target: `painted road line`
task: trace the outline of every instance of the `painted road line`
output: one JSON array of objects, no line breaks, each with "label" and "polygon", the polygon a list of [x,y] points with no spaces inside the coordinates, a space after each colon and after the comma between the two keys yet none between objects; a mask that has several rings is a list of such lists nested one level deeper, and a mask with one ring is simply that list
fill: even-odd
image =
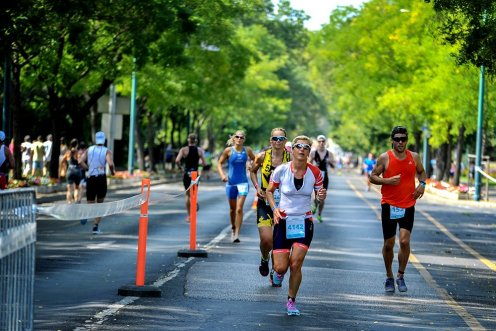
[{"label": "painted road line", "polygon": [[[451,297],[447,291],[443,288],[439,286],[432,276],[428,271],[420,262],[413,253],[410,253],[410,258],[409,258],[413,265],[418,271],[423,278],[431,287],[435,289],[438,294],[446,304],[452,308],[464,321],[471,330],[478,331],[485,330],[475,317],[468,312]],[[347,181],[348,184],[357,195],[361,199],[374,211],[379,221],[381,221],[381,215],[378,210],[378,208],[370,203],[364,196],[354,185],[348,178]]]},{"label": "painted road line", "polygon": [[[118,313],[123,308],[135,302],[140,297],[128,296],[119,301],[109,305],[107,308],[97,313],[89,320],[87,320],[83,326],[75,328],[74,331],[79,331],[96,330],[111,317]],[[162,277],[156,280],[151,286],[159,287],[170,281],[179,275],[182,268],[183,268],[196,258],[191,257],[184,261],[176,264],[174,269]],[[230,224],[226,227],[218,235],[207,244],[205,246],[206,249],[210,249],[216,245],[225,238],[232,228]],[[253,210],[249,210],[244,217],[244,222],[253,214]]]},{"label": "painted road line", "polygon": [[460,239],[454,235],[443,225],[426,212],[421,210],[419,210],[421,214],[433,224],[442,232],[447,236],[453,241],[459,245],[460,247],[473,256],[485,265],[491,270],[496,272],[496,264],[490,260],[484,257],[476,251],[466,244]]}]

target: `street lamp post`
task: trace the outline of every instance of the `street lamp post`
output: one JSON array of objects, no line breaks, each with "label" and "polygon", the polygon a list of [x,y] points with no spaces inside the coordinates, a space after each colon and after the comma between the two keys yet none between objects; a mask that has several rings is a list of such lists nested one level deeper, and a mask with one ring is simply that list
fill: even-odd
[{"label": "street lamp post", "polygon": [[430,137],[430,133],[427,125],[423,125],[422,127],[423,135],[423,164],[426,171],[427,172],[429,172],[429,168],[428,149],[428,140]]},{"label": "street lamp post", "polygon": [[135,132],[136,102],[137,87],[136,70],[136,60],[137,59],[133,58],[132,84],[130,106],[130,126],[129,133],[128,168],[128,172],[130,175],[133,173],[134,163],[134,136]]},{"label": "street lamp post", "polygon": [[[481,168],[482,150],[482,145],[483,123],[484,100],[485,80],[485,67],[482,65],[480,68],[480,82],[479,89],[478,110],[477,133],[476,146],[476,150],[475,169]],[[481,181],[481,176],[480,172],[476,170],[474,180],[475,180],[475,184],[474,201],[480,201]]]}]

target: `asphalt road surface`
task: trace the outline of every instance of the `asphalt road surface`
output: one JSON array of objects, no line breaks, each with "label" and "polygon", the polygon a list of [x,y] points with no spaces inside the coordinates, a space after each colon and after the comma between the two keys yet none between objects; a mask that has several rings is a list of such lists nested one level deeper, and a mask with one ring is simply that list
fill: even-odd
[{"label": "asphalt road surface", "polygon": [[[363,177],[332,175],[322,223],[316,223],[314,238],[303,267],[303,280],[296,300],[301,316],[287,316],[285,305],[287,298],[287,276],[281,289],[271,287],[267,278],[257,273],[260,256],[255,212],[251,208],[253,197],[252,188],[245,206],[245,219],[238,244],[231,243],[227,201],[222,183],[215,181],[201,183],[198,194],[199,204],[197,237],[198,249],[208,251],[208,258],[177,257],[178,251],[189,248],[189,226],[185,221],[184,196],[170,198],[184,190],[179,182],[152,186],[152,196],[164,200],[150,206],[147,245],[146,284],[161,290],[161,297],[126,297],[118,295],[118,288],[135,283],[139,208],[107,217],[101,223],[102,235],[91,235],[91,222],[83,226],[77,221],[60,221],[41,215],[38,220],[35,291],[35,330],[368,330],[496,330],[496,252],[494,244],[496,237],[496,221],[493,208],[482,208],[425,197],[417,203],[415,224],[412,235],[412,253],[405,277],[409,292],[389,295],[384,292],[385,272],[381,252],[383,239],[380,221],[380,198],[377,187],[366,193]],[[116,201],[140,193],[138,188],[114,191],[109,194],[107,201]],[[392,270],[397,271],[396,255]]]}]

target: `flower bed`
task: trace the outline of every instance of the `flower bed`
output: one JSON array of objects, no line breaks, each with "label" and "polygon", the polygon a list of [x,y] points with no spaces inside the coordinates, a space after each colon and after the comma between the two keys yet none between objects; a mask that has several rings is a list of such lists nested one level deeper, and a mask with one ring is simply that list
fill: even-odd
[{"label": "flower bed", "polygon": [[439,181],[431,179],[426,179],[426,191],[446,198],[458,200],[459,199],[469,199],[469,188],[466,184],[461,184],[458,186],[454,186],[450,184],[443,181]]}]

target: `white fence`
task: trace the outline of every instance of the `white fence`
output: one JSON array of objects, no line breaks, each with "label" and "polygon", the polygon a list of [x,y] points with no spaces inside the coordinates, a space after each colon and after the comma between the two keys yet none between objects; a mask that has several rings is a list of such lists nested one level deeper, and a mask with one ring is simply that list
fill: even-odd
[{"label": "white fence", "polygon": [[4,331],[33,330],[33,299],[35,264],[36,222],[35,197],[35,191],[31,189],[16,189],[0,191],[0,330]]}]

